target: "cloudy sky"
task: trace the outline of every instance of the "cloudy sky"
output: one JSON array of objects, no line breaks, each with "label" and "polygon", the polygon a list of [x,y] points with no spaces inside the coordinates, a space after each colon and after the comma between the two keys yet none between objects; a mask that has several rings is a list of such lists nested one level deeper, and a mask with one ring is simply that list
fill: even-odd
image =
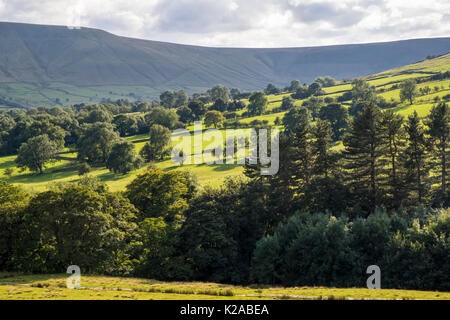
[{"label": "cloudy sky", "polygon": [[118,35],[179,43],[211,46],[244,47],[284,47],[373,42],[426,37],[450,36],[450,0],[422,0],[0,0],[0,21],[35,23],[40,24],[79,25],[103,29]]}]

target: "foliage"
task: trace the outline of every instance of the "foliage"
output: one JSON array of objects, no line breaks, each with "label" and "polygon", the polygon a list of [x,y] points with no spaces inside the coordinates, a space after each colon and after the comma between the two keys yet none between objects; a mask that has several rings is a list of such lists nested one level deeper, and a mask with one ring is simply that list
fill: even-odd
[{"label": "foliage", "polygon": [[195,183],[192,177],[186,172],[180,172],[176,171],[166,172],[156,169],[151,168],[139,176],[128,185],[127,184],[125,195],[140,212],[140,215],[145,218],[155,218],[162,217],[168,223],[181,220],[183,212],[188,208],[188,201],[195,195],[196,189]]},{"label": "foliage", "polygon": [[[369,85],[366,81],[361,80],[357,79],[359,80],[355,80],[352,84],[351,97],[352,95],[352,107],[356,106],[358,103],[363,102],[370,102],[374,103],[376,100],[376,94],[374,88]],[[352,113],[355,114],[357,113]]]},{"label": "foliage", "polygon": [[301,123],[301,120],[305,118],[309,118],[310,113],[309,112],[305,107],[295,107],[291,109],[283,116],[282,123],[284,127],[287,134],[290,134],[294,132],[296,127],[298,123]]},{"label": "foliage", "polygon": [[119,135],[114,130],[112,125],[108,123],[96,122],[98,123],[84,125],[79,139],[77,143],[78,151],[78,159],[93,164],[97,163],[101,164],[105,164],[113,145],[118,141]]},{"label": "foliage", "polygon": [[403,164],[406,170],[406,185],[410,192],[413,192],[412,197],[415,193],[415,200],[419,203],[423,203],[424,197],[429,186],[428,175],[430,168],[427,161],[428,155],[426,143],[425,132],[418,114],[414,111],[414,115],[409,116],[405,124],[405,129],[407,137],[406,140],[406,147],[403,153],[404,164]]},{"label": "foliage", "polygon": [[87,272],[100,272],[118,274],[129,271],[128,264],[128,244],[136,227],[134,222],[136,211],[128,200],[117,194],[99,193],[87,187],[72,185],[47,191],[39,194],[32,198],[23,212],[23,216],[18,232],[21,241],[13,257],[15,268],[23,271],[34,272],[64,272],[69,265],[78,264]]},{"label": "foliage", "polygon": [[137,254],[139,262],[134,274],[154,279],[179,280],[189,280],[192,276],[192,271],[189,264],[185,260],[183,256],[176,255],[180,240],[177,234],[177,229],[176,225],[166,223],[162,217],[146,218],[139,223],[139,238],[142,244],[137,250]]},{"label": "foliage", "polygon": [[[449,290],[450,282],[442,281],[449,270],[448,263],[448,242],[450,215],[449,209],[438,212],[415,210],[406,215],[388,215],[384,212],[379,212],[364,219],[360,218],[351,223],[344,217],[337,217],[322,213],[313,215],[306,213],[298,213],[277,228],[273,236],[267,236],[258,241],[252,260],[252,271],[253,279],[260,283],[298,285],[363,287],[367,277],[365,273],[367,266],[374,264],[380,266],[382,273],[382,288],[404,288]],[[421,219],[421,224],[416,220],[417,216]]]},{"label": "foliage", "polygon": [[326,77],[318,77],[313,81],[318,83],[323,87],[330,87],[335,85],[336,84],[336,80],[329,76],[324,76]]},{"label": "foliage", "polygon": [[290,96],[286,96],[282,98],[281,110],[288,110],[294,107],[294,101]]},{"label": "foliage", "polygon": [[171,133],[169,129],[157,124],[151,126],[149,133],[149,142],[145,144],[145,145],[139,154],[147,161],[158,160],[162,159],[169,154],[169,144],[170,146]]},{"label": "foliage", "polygon": [[21,189],[21,188],[0,180],[0,204],[3,204],[13,202],[23,202],[26,200],[27,196],[26,192]]},{"label": "foliage", "polygon": [[193,120],[200,120],[203,115],[207,112],[207,108],[201,101],[197,101],[195,100],[190,102],[189,102],[188,106],[192,113]]},{"label": "foliage", "polygon": [[78,168],[78,175],[81,176],[86,174],[92,171],[92,169],[90,165],[88,163],[84,162],[80,164]]},{"label": "foliage", "polygon": [[265,110],[267,106],[268,102],[266,95],[262,92],[255,92],[250,95],[249,100],[248,111],[250,115],[261,115]]},{"label": "foliage", "polygon": [[187,103],[188,98],[186,93],[184,90],[176,91],[169,91],[171,90],[163,92],[160,96],[160,99],[161,105],[167,108],[176,108],[181,106]]},{"label": "foliage", "polygon": [[413,79],[407,79],[400,84],[400,99],[403,103],[403,101],[408,100],[412,105],[413,103],[414,99],[417,94],[416,87],[416,81]]},{"label": "foliage", "polygon": [[216,85],[210,89],[209,89],[207,93],[208,93],[212,101],[214,102],[218,99],[222,99],[224,102],[228,102],[231,98],[230,92],[228,88],[226,86],[219,84],[217,85]]},{"label": "foliage", "polygon": [[358,201],[362,206],[366,206],[371,213],[376,207],[381,204],[380,193],[380,176],[383,165],[381,161],[381,157],[383,153],[383,146],[381,136],[382,132],[379,123],[381,119],[381,112],[379,108],[372,103],[367,103],[363,110],[352,120],[348,133],[344,137],[343,142],[345,149],[343,153],[346,161],[345,166],[347,173],[349,184],[352,191],[358,199]]},{"label": "foliage", "polygon": [[156,124],[167,128],[171,130],[176,129],[178,125],[179,121],[179,117],[176,111],[171,109],[168,109],[160,107],[154,107],[150,112],[145,115],[145,119],[149,127],[150,127]]},{"label": "foliage", "polygon": [[136,155],[135,149],[133,144],[127,141],[120,141],[113,146],[106,162],[106,167],[115,173],[125,174],[140,167],[142,160],[139,156]]},{"label": "foliage", "polygon": [[304,101],[302,105],[306,107],[311,113],[314,122],[324,104],[324,100],[322,98],[313,96],[307,100]]},{"label": "foliage", "polygon": [[269,83],[266,88],[265,87],[264,93],[268,95],[271,94],[278,94],[282,91],[274,85],[275,84]]},{"label": "foliage", "polygon": [[191,109],[187,106],[181,106],[176,111],[179,117],[179,120],[184,123],[189,124],[193,119],[194,121],[194,116]]},{"label": "foliage", "polygon": [[333,140],[336,141],[340,140],[348,126],[349,118],[347,109],[340,104],[336,103],[332,103],[327,105],[320,108],[319,114],[319,118],[323,120],[327,120],[330,122],[333,133]]},{"label": "foliage", "polygon": [[205,126],[210,127],[210,126],[214,126],[214,128],[216,128],[222,123],[225,121],[225,118],[221,112],[216,110],[210,110],[212,111],[208,111],[205,115],[204,122],[205,120]]},{"label": "foliage", "polygon": [[26,167],[32,171],[36,171],[42,174],[44,167],[48,162],[53,161],[57,151],[58,151],[58,147],[56,143],[50,140],[48,136],[45,134],[31,138],[26,142],[22,144],[18,151],[18,155],[15,161],[19,167]]},{"label": "foliage", "polygon": [[137,133],[138,131],[138,123],[136,117],[129,115],[120,114],[116,116],[115,116],[112,122],[116,127],[116,129],[122,137],[132,135]]},{"label": "foliage", "polygon": [[447,104],[442,102],[432,108],[429,116],[426,120],[426,124],[429,128],[427,132],[430,137],[430,142],[431,150],[437,160],[435,167],[440,170],[440,185],[442,194],[445,195],[450,179],[449,180],[448,164],[450,160],[450,150],[449,146],[450,142],[450,110]]}]

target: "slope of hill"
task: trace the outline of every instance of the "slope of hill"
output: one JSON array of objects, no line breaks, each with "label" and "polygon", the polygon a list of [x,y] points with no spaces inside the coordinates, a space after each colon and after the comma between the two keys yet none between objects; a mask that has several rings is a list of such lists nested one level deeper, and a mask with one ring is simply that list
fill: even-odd
[{"label": "slope of hill", "polygon": [[[392,111],[406,117],[416,110],[421,118],[428,115],[433,105],[437,103],[436,97],[439,97],[438,101],[448,101],[450,94],[450,79],[434,80],[429,80],[430,76],[450,71],[450,53],[436,58],[371,75],[364,77],[370,85],[375,86],[378,94],[387,100],[399,103]],[[64,158],[48,166],[42,175],[36,175],[27,170],[22,172],[16,167],[15,156],[0,157],[0,179],[20,185],[33,192],[45,190],[51,184],[57,182],[74,182],[79,179],[76,158],[76,153],[65,153]],[[198,181],[202,185],[216,186],[222,183],[227,176],[241,176],[244,168],[240,165],[188,165],[182,166],[174,165],[171,159],[156,163],[157,167],[165,171],[174,170],[189,170],[198,177]],[[145,167],[121,176],[117,176],[104,167],[94,167],[91,173],[109,186],[112,191],[120,191],[138,175],[143,172]],[[243,123],[249,123],[255,120],[266,121],[273,126],[276,118],[282,119],[286,111],[279,112],[275,109],[280,107],[283,97],[291,95],[291,93],[283,93],[276,95],[268,95],[269,104],[267,110],[272,113],[251,117],[242,117],[242,113],[248,109],[238,110],[238,120]],[[414,78],[420,82],[417,86],[419,94],[412,105],[407,102],[400,103],[398,84],[407,78]],[[347,83],[339,83],[335,86],[324,88],[325,93],[324,97],[336,98],[351,89],[352,85]],[[136,151],[140,151],[144,144],[143,139],[149,138],[147,134],[126,137],[129,142],[134,142]],[[432,90],[426,94],[420,91],[420,89],[428,87]],[[304,100],[295,100],[294,104],[300,106]],[[13,171],[9,177],[5,172],[6,168]],[[342,144],[336,144],[336,149],[342,148]],[[350,105],[350,101],[344,101],[344,105]],[[188,130],[192,131],[193,127],[189,125]],[[244,99],[243,102],[247,104],[248,100]]]},{"label": "slope of hill", "polygon": [[450,52],[433,58],[408,65],[389,70],[376,74],[368,76],[364,78],[371,79],[386,76],[390,76],[406,74],[413,74],[413,73],[426,75],[427,74],[432,74],[438,72],[443,72],[450,71]]},{"label": "slope of hill", "polygon": [[[191,92],[207,88],[218,83],[247,90],[261,89],[269,82],[284,86],[292,79],[297,78],[308,83],[318,76],[328,75],[341,79],[372,74],[418,61],[429,55],[438,55],[450,52],[450,38],[420,39],[381,43],[295,48],[265,49],[233,48],[213,48],[183,45],[119,37],[101,30],[86,28],[72,30],[62,26],[50,26],[13,23],[0,23],[0,95],[3,99],[28,105],[51,104],[67,104],[90,100],[96,101],[106,97],[157,97],[162,90],[174,88],[184,88]],[[67,95],[63,101],[59,96]]]}]

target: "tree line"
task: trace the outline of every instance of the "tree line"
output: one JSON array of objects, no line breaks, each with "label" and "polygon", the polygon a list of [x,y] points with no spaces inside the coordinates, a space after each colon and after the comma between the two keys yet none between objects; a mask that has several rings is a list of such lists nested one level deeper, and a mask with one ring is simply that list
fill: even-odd
[{"label": "tree line", "polygon": [[349,121],[349,127],[343,138],[343,151],[333,149],[332,129],[329,121],[320,119],[313,123],[307,107],[295,107],[297,121],[289,121],[292,115],[283,119],[285,129],[280,138],[280,172],[274,176],[260,176],[257,166],[246,164],[244,178],[228,179],[221,187],[200,189],[194,177],[188,173],[175,171],[164,172],[151,166],[127,186],[124,192],[114,193],[96,179],[86,174],[78,183],[58,184],[44,192],[31,195],[5,182],[0,182],[0,221],[3,231],[0,237],[0,269],[36,273],[64,272],[68,265],[77,264],[87,273],[148,277],[164,280],[192,280],[247,284],[252,283],[296,285],[361,286],[366,278],[364,271],[368,265],[377,264],[383,271],[383,287],[418,289],[448,290],[450,215],[448,208],[448,155],[449,111],[445,103],[437,104],[424,120],[413,114],[405,120],[388,110],[384,111],[368,100],[361,111]]},{"label": "tree line", "polygon": [[[105,184],[85,173],[78,183],[57,184],[42,193],[28,194],[18,187],[0,181],[0,270],[42,273],[64,272],[68,265],[77,264],[87,273],[148,277],[164,280],[192,280],[247,284],[252,283],[295,285],[361,286],[366,265],[377,264],[383,269],[383,287],[448,290],[450,217],[448,175],[449,109],[446,103],[437,103],[423,120],[415,113],[405,119],[389,110],[384,110],[372,87],[358,81],[353,87],[350,109],[336,102],[322,102],[315,112],[314,99],[302,106],[288,105],[286,115],[281,119],[284,129],[280,136],[280,170],[276,176],[261,176],[257,165],[245,165],[245,178],[228,179],[221,187],[200,189],[194,177],[187,172],[161,171],[151,166],[119,193],[110,192]],[[25,113],[12,110],[1,114],[10,130],[2,130],[4,151],[23,148],[17,159],[30,152],[30,147],[51,143],[53,149],[59,150],[65,145],[77,146],[80,161],[94,165],[120,159],[122,155],[135,152],[121,139],[118,116],[136,117],[137,130],[150,135],[150,141],[143,149],[141,157],[161,159],[167,151],[164,141],[173,129],[180,125],[180,117],[174,109],[148,105],[147,114],[130,115],[120,112],[121,105],[82,105],[78,109],[35,109]],[[198,106],[203,105],[198,100],[189,102]],[[120,163],[135,163],[133,158]]]}]

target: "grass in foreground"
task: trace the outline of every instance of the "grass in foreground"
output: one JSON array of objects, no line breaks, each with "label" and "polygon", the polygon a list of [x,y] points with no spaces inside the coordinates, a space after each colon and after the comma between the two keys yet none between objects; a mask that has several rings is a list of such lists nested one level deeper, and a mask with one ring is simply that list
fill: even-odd
[{"label": "grass in foreground", "polygon": [[66,289],[66,280],[68,275],[64,274],[46,275],[0,275],[0,300],[10,299],[123,299],[190,300],[214,300],[279,299],[433,299],[450,300],[450,293],[446,292],[424,291],[385,289],[373,290],[358,288],[295,287],[289,288],[264,286],[237,286],[214,283],[190,282],[164,282],[147,279],[112,277],[90,275],[81,277],[81,290]]}]

